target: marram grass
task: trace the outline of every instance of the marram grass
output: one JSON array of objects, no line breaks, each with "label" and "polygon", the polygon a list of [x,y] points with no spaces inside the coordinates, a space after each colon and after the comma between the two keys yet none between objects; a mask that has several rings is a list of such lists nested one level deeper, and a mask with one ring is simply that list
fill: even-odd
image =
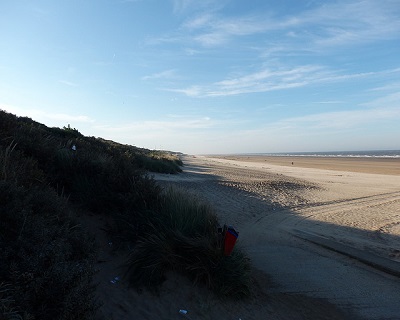
[{"label": "marram grass", "polygon": [[224,256],[218,241],[217,229],[218,225],[217,217],[210,207],[206,205],[191,195],[175,189],[169,189],[164,192],[161,202],[161,211],[152,215],[153,222],[147,233],[141,236],[131,253],[127,262],[127,277],[133,286],[144,286],[155,288],[163,282],[167,271],[172,270],[185,275],[195,282],[206,286],[221,297],[240,298],[249,297],[251,290],[250,260],[240,249],[235,248],[231,256]]}]

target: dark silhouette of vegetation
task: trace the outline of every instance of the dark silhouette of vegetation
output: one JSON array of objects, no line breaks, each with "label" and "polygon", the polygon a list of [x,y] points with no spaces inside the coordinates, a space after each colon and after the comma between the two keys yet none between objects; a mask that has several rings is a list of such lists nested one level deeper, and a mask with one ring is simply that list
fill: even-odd
[{"label": "dark silhouette of vegetation", "polygon": [[67,132],[71,135],[73,135],[78,138],[79,137],[83,137],[83,135],[75,128],[71,128],[69,123],[66,128],[64,125],[63,130]]},{"label": "dark silhouette of vegetation", "polygon": [[10,181],[0,181],[0,282],[3,288],[3,293],[8,293],[7,304],[0,306],[0,319],[15,319],[87,319],[91,318],[95,310],[93,299],[94,288],[91,284],[93,272],[93,264],[95,253],[93,241],[88,236],[71,216],[66,201],[47,188],[34,187],[29,189],[23,188]]},{"label": "dark silhouette of vegetation", "polygon": [[69,126],[62,128],[49,128],[29,118],[16,116],[0,110],[0,319],[93,319],[96,307],[93,297],[95,288],[92,284],[93,268],[96,252],[93,240],[79,224],[77,218],[77,210],[94,214],[105,214],[111,216],[113,236],[119,239],[121,244],[129,243],[130,247],[127,274],[132,284],[153,287],[161,283],[166,270],[174,270],[187,275],[195,281],[205,284],[217,293],[240,298],[249,294],[249,261],[238,249],[231,257],[223,257],[216,236],[217,218],[209,207],[182,193],[164,190],[148,175],[147,171],[170,173],[180,172],[183,164],[178,155],[164,151],[154,151],[121,144],[99,138],[85,137],[76,129]]}]

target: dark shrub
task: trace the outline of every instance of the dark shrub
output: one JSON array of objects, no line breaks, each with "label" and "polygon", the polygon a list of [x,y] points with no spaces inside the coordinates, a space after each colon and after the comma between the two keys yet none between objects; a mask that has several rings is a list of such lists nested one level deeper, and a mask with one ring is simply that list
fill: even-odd
[{"label": "dark shrub", "polygon": [[127,276],[132,285],[154,288],[163,283],[166,270],[174,270],[189,277],[196,283],[204,284],[221,297],[242,298],[250,296],[251,280],[249,259],[237,247],[229,257],[224,256],[219,241],[217,231],[218,223],[216,215],[210,207],[202,203],[195,197],[180,190],[169,189],[161,195],[159,202],[160,206],[157,211],[147,212],[148,225],[143,229],[138,241],[127,262]]},{"label": "dark shrub", "polygon": [[70,217],[70,213],[67,204],[52,191],[48,189],[33,188],[28,191],[10,182],[0,180],[0,282],[8,283],[9,291],[9,298],[14,301],[15,309],[25,319],[33,318],[38,319],[91,319],[95,309],[93,298],[94,289],[91,284],[93,272],[94,246],[93,242]]}]

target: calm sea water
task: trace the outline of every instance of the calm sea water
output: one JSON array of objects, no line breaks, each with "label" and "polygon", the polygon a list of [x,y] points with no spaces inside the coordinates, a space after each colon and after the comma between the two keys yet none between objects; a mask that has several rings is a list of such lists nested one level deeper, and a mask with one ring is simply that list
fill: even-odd
[{"label": "calm sea water", "polygon": [[302,156],[325,157],[362,157],[385,158],[400,158],[400,150],[381,150],[377,151],[348,151],[316,152],[304,152],[282,153],[261,153],[256,155],[275,156]]}]

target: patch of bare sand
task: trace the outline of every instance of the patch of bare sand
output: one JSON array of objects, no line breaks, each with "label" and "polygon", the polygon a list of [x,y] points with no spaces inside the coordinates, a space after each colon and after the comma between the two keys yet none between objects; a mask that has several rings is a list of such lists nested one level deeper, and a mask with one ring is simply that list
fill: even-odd
[{"label": "patch of bare sand", "polygon": [[[322,299],[312,299],[303,295],[288,295],[280,293],[266,294],[264,289],[271,286],[271,280],[261,272],[255,269],[253,271],[254,285],[253,295],[249,300],[237,301],[221,300],[205,288],[193,284],[186,278],[172,272],[167,275],[167,279],[161,287],[158,293],[150,292],[145,289],[138,290],[130,287],[124,278],[124,264],[126,260],[126,254],[116,252],[106,232],[109,219],[103,216],[94,216],[82,215],[81,220],[95,237],[99,248],[99,252],[94,283],[97,287],[96,296],[99,306],[96,316],[97,320],[163,319],[187,319],[191,320],[238,319],[283,319],[346,319],[347,315]],[[179,310],[186,310],[188,314],[181,314]]]},{"label": "patch of bare sand", "polygon": [[[386,174],[366,173],[355,172],[361,162],[369,172],[377,172],[373,167],[375,163],[381,163],[372,159],[367,165],[364,159],[358,160],[350,159],[351,165],[344,159],[338,159],[339,167],[347,171],[331,170],[315,168],[315,159],[300,159],[310,168],[271,164],[269,158],[258,157],[250,160],[246,158],[241,160],[219,159],[207,159],[232,167],[231,175],[241,171],[254,172],[247,179],[240,174],[235,186],[292,212],[280,225],[281,228],[291,229],[295,228],[306,230],[326,236],[364,250],[370,251],[400,262],[400,176],[388,174],[399,169],[391,161],[385,170]],[[333,157],[329,161],[328,168],[332,167]]]}]

